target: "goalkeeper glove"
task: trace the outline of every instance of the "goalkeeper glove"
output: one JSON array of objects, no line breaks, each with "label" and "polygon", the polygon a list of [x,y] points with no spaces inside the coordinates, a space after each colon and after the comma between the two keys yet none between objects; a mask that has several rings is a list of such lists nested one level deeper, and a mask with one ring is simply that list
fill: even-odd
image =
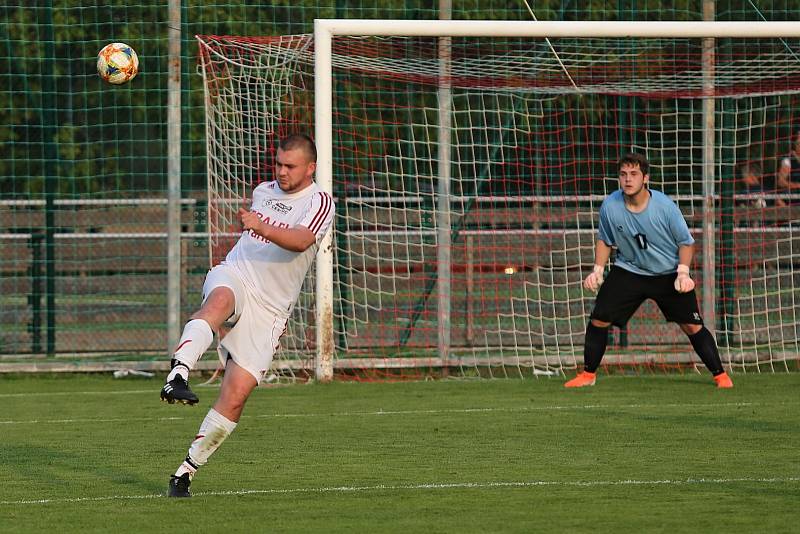
[{"label": "goalkeeper glove", "polygon": [[583,287],[596,293],[603,282],[604,266],[600,265],[594,265],[593,271],[588,275],[584,281]]},{"label": "goalkeeper glove", "polygon": [[677,269],[677,276],[674,283],[674,286],[677,292],[684,293],[689,292],[693,290],[695,286],[695,282],[691,278],[689,275],[689,267],[686,265],[679,265]]}]

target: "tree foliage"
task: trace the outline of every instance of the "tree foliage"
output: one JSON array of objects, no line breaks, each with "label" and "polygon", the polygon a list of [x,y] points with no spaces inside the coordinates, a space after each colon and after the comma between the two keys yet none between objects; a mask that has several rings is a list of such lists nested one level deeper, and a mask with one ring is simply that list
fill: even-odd
[{"label": "tree foliage", "polygon": [[[40,198],[48,189],[63,197],[88,197],[163,195],[166,188],[167,146],[168,3],[164,0],[135,3],[119,0],[87,4],[66,0],[7,2],[0,8],[0,193],[4,199]],[[183,0],[183,28],[182,161],[183,187],[188,192],[205,188],[205,153],[202,81],[196,71],[197,47],[194,34],[237,35],[270,35],[312,32],[315,18],[385,18],[438,19],[437,3],[424,0],[275,0],[268,3],[252,0],[232,2]],[[533,16],[540,20],[702,20],[702,0],[662,1],[546,0],[529,4],[534,8]],[[141,72],[132,83],[118,87],[106,85],[95,73],[95,54],[104,44],[114,41],[126,42],[140,54]],[[800,0],[785,0],[757,3],[730,0],[717,2],[717,20],[795,20],[800,10]],[[522,0],[453,0],[451,19],[530,20],[532,15]]]}]

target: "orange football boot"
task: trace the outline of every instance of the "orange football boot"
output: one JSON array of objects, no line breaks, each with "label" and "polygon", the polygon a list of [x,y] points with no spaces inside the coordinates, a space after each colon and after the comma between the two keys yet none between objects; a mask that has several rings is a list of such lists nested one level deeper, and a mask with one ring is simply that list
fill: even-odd
[{"label": "orange football boot", "polygon": [[571,388],[592,386],[595,385],[596,377],[596,373],[586,372],[588,371],[584,371],[579,373],[575,378],[565,383],[563,387]]},{"label": "orange football boot", "polygon": [[713,377],[718,389],[719,388],[733,388],[733,384],[732,381],[726,372],[720,374]]}]

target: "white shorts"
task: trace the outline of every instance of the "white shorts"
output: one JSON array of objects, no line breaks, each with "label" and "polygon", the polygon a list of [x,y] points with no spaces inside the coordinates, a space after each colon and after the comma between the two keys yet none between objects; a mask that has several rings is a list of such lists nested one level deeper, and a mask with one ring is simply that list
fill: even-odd
[{"label": "white shorts", "polygon": [[259,382],[264,378],[271,365],[274,354],[279,346],[279,341],[286,328],[287,319],[276,315],[259,304],[247,290],[237,271],[229,265],[217,265],[210,270],[206,277],[203,287],[203,301],[216,287],[228,287],[235,295],[235,309],[233,314],[225,323],[234,325],[218,343],[218,353],[221,363],[225,366],[229,355],[237,365],[249,372]]}]

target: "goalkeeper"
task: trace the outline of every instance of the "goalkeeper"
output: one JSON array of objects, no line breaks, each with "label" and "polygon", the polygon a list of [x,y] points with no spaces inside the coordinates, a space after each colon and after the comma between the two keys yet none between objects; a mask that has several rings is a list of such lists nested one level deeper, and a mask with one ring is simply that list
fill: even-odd
[{"label": "goalkeeper", "polygon": [[[609,325],[624,326],[643,302],[649,298],[655,301],[667,321],[676,322],[689,339],[695,351],[712,374],[718,388],[730,388],[734,385],[722,366],[717,345],[710,331],[703,326],[689,269],[694,251],[694,240],[679,209],[669,197],[658,191],[649,189],[649,163],[641,154],[627,154],[617,163],[620,188],[605,199],[600,208],[598,239],[596,243],[594,267],[583,283],[586,289],[599,292],[586,330],[584,349],[584,370],[564,385],[569,388],[595,385],[597,370],[605,353]],[[613,246],[617,249],[614,263],[604,282],[604,270]]]}]

